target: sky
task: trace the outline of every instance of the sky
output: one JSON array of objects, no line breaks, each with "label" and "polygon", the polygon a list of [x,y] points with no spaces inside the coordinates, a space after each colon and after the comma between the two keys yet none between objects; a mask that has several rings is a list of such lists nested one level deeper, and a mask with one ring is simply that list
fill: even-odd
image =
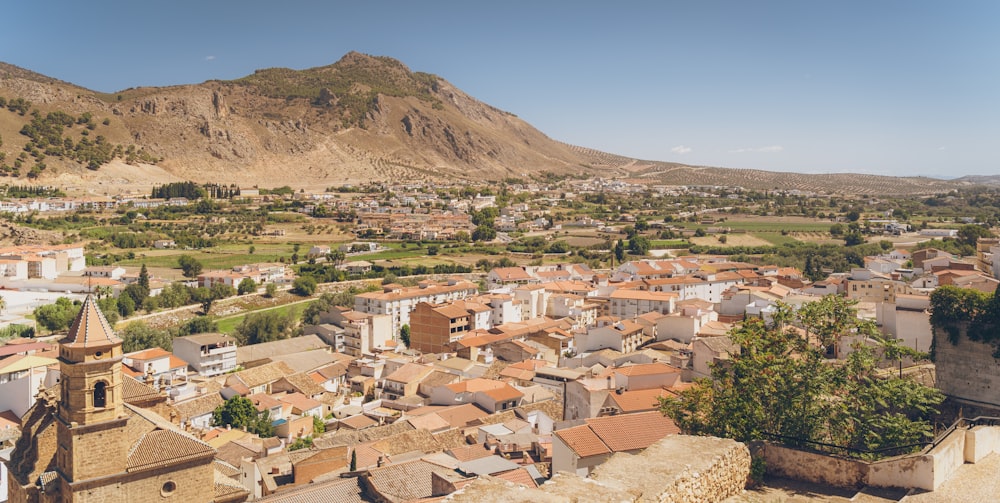
[{"label": "sky", "polygon": [[1000,173],[1000,2],[993,0],[930,1],[920,0],[799,0],[519,1],[239,0],[97,1],[12,1],[3,7],[5,22],[0,34],[0,61],[104,93],[140,86],[163,86],[239,78],[270,66],[300,69],[329,65],[351,51],[396,58],[413,70],[437,74],[477,99],[521,117],[553,139],[635,158],[699,165],[812,173],[846,172],[946,178]]}]

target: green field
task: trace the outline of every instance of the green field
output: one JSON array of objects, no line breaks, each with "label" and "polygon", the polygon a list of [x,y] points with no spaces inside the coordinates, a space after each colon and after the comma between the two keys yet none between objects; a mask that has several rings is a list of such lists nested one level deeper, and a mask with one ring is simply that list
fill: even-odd
[{"label": "green field", "polygon": [[[278,262],[282,257],[289,258],[293,252],[292,245],[281,245],[265,244],[255,245],[255,250],[253,254],[249,254],[249,245],[238,244],[227,244],[204,250],[181,250],[177,249],[163,250],[149,250],[136,253],[136,257],[132,259],[121,260],[118,265],[127,266],[139,266],[144,263],[149,267],[178,268],[178,258],[182,255],[188,255],[201,262],[205,269],[229,269],[237,265],[253,263]],[[302,260],[308,252],[308,247],[301,246],[299,253]]]},{"label": "green field", "polygon": [[217,332],[231,334],[247,315],[255,312],[272,311],[276,311],[283,316],[291,311],[295,312],[294,316],[298,317],[304,310],[308,304],[319,299],[314,299],[306,302],[291,304],[270,308],[266,308],[254,311],[250,311],[233,316],[221,318],[215,320],[217,324]]},{"label": "green field", "polygon": [[672,239],[668,240],[651,240],[650,243],[651,248],[656,249],[671,249],[688,248],[692,245],[689,241],[682,239]]}]

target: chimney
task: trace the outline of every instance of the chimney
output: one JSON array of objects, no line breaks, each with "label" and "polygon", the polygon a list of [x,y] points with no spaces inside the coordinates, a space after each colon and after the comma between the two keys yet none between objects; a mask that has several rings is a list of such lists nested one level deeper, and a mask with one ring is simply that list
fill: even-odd
[{"label": "chimney", "polygon": [[613,389],[612,382],[612,378],[609,374],[606,379],[607,383],[607,389]]}]

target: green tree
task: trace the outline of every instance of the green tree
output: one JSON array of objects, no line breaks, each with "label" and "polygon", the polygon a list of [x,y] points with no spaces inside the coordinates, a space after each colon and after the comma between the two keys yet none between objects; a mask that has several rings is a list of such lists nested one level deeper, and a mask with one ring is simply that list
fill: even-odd
[{"label": "green tree", "polygon": [[250,293],[255,292],[257,288],[256,282],[251,278],[244,278],[239,284],[237,290],[239,295],[244,295]]},{"label": "green tree", "polygon": [[410,346],[410,327],[408,324],[404,324],[400,330],[400,339],[407,348],[411,347]]},{"label": "green tree", "polygon": [[272,282],[265,285],[265,296],[269,298],[274,298],[277,292],[277,285]]},{"label": "green tree", "polygon": [[315,279],[309,276],[305,276],[294,279],[292,292],[298,295],[307,297],[313,295],[316,290],[317,284]]},{"label": "green tree", "polygon": [[320,323],[322,315],[331,310],[335,305],[335,295],[331,293],[324,293],[315,301],[309,304],[303,312],[302,319],[303,324],[310,325],[315,325]]},{"label": "green tree", "polygon": [[154,329],[150,327],[143,321],[133,321],[126,326],[119,334],[123,341],[122,350],[126,353],[159,347],[168,351],[172,351],[172,336],[168,331]]},{"label": "green tree", "polygon": [[357,471],[357,458],[356,449],[352,449],[350,462],[349,469],[350,472],[354,472]]},{"label": "green tree", "polygon": [[124,294],[120,295],[116,302],[118,312],[122,317],[126,318],[134,313],[136,309],[135,303],[131,296]]},{"label": "green tree", "polygon": [[212,305],[216,299],[209,288],[203,287],[198,287],[193,290],[190,298],[201,305],[203,314],[208,316]]},{"label": "green tree", "polygon": [[267,411],[259,412],[250,399],[240,396],[234,396],[216,408],[213,412],[212,425],[217,426],[230,426],[238,428],[245,428],[249,432],[254,433],[263,438],[274,436],[274,430]]},{"label": "green tree", "polygon": [[203,266],[198,260],[188,255],[181,255],[178,259],[178,263],[183,272],[183,275],[188,278],[195,278],[202,272]]},{"label": "green tree", "polygon": [[37,323],[47,330],[52,331],[65,330],[76,316],[83,304],[78,301],[72,301],[68,298],[64,297],[59,297],[55,303],[44,305],[34,309],[33,314]]},{"label": "green tree", "polygon": [[138,282],[139,285],[144,288],[148,295],[150,287],[150,279],[147,268],[145,263],[143,263],[140,270]]},{"label": "green tree", "polygon": [[975,248],[978,238],[989,238],[993,236],[989,229],[980,225],[972,224],[962,225],[958,230],[958,237],[960,241]]},{"label": "green tree", "polygon": [[474,230],[471,237],[473,241],[493,241],[496,237],[496,231],[492,225],[487,225],[478,225]]},{"label": "green tree", "polygon": [[207,316],[197,316],[181,326],[180,332],[186,335],[214,332],[218,329],[217,324],[212,319]]},{"label": "green tree", "polygon": [[133,311],[143,306],[149,295],[149,291],[148,287],[143,287],[141,283],[135,283],[127,286],[123,291],[122,295],[119,296],[119,301],[121,301],[121,297],[128,297],[132,300]]},{"label": "green tree", "polygon": [[327,262],[332,264],[335,266],[339,266],[346,258],[346,253],[339,249],[329,252],[326,256]]},{"label": "green tree", "polygon": [[618,239],[614,247],[614,256],[617,262],[620,264],[624,261],[625,257],[625,248],[623,240]]},{"label": "green tree", "polygon": [[321,418],[317,416],[313,416],[313,435],[320,435],[325,433],[325,423]]},{"label": "green tree", "polygon": [[[776,323],[769,325],[757,318],[748,320],[730,332],[730,338],[740,348],[726,364],[712,367],[712,378],[700,380],[678,397],[661,400],[661,411],[671,417],[685,433],[713,435],[745,441],[780,438],[791,444],[811,441],[869,450],[914,444],[929,439],[931,427],[928,418],[942,399],[941,393],[914,382],[891,376],[879,376],[875,351],[869,346],[857,345],[845,361],[837,366],[826,363],[823,353],[797,332],[788,328],[796,315],[814,334],[835,328],[849,334],[868,331],[857,318],[846,319],[850,310],[830,301],[826,308],[795,314],[786,306],[779,306]],[[886,353],[901,351],[893,342],[882,342]],[[828,319],[838,315],[845,319]]]},{"label": "green tree", "polygon": [[237,290],[231,286],[227,285],[223,283],[216,283],[211,286],[210,291],[212,297],[216,300],[224,299],[230,297],[237,295]]},{"label": "green tree", "polygon": [[268,342],[293,336],[298,324],[296,318],[298,314],[292,311],[282,315],[276,310],[254,312],[247,315],[235,329],[236,335],[241,345],[248,345]]},{"label": "green tree", "polygon": [[636,255],[643,256],[647,254],[651,246],[651,244],[648,237],[638,235],[629,240],[629,253]]}]

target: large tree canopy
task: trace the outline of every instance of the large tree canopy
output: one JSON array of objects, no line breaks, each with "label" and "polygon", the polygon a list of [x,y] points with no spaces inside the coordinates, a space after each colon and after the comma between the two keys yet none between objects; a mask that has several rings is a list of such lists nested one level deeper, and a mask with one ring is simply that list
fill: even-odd
[{"label": "large tree canopy", "polygon": [[[775,439],[792,444],[815,442],[842,446],[844,451],[865,457],[876,457],[880,454],[872,451],[913,445],[927,440],[932,432],[928,419],[943,398],[937,390],[878,371],[879,354],[894,358],[907,351],[890,340],[879,340],[870,322],[859,321],[851,303],[838,298],[830,297],[799,311],[797,316],[807,332],[791,329],[789,323],[797,317],[789,308],[782,306],[770,325],[759,319],[749,319],[730,332],[730,338],[742,349],[725,364],[713,366],[711,379],[702,379],[675,398],[662,400],[661,410],[673,419],[685,433],[714,435],[744,441],[763,439]],[[860,335],[879,342],[879,346],[856,344],[846,359],[832,362],[824,358],[824,345],[846,335]],[[823,340],[819,344],[812,342],[817,336]],[[900,454],[897,449],[886,454]]]}]

